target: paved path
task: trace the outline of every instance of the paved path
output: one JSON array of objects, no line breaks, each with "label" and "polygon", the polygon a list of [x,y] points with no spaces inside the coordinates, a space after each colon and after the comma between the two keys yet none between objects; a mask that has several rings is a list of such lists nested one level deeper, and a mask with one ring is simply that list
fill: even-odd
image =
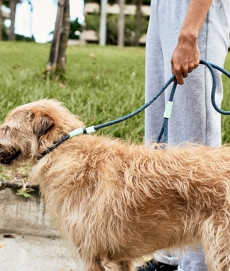
[{"label": "paved path", "polygon": [[50,238],[31,236],[27,236],[12,234],[13,238],[4,238],[2,233],[0,236],[0,271],[77,271],[77,265],[73,260],[67,248],[59,238]]},{"label": "paved path", "polygon": [[0,236],[0,271],[80,271],[76,264],[62,240],[58,238],[38,237],[39,236],[22,235],[12,234],[12,238],[4,238],[2,233]]}]

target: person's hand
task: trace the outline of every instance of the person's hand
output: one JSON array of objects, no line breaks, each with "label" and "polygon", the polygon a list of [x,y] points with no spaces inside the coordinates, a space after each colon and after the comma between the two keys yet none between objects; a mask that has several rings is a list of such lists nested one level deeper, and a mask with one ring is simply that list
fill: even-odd
[{"label": "person's hand", "polygon": [[183,37],[179,36],[178,43],[173,53],[171,60],[171,66],[172,74],[175,74],[177,82],[177,83],[181,85],[184,84],[184,78],[188,78],[188,73],[191,73],[194,69],[198,67],[200,60],[200,53],[197,42],[197,40],[198,39],[186,37],[188,36]]}]

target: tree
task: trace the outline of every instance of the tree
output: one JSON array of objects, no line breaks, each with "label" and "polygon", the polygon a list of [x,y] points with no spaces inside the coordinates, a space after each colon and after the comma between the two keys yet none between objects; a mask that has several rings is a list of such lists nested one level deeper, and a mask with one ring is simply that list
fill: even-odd
[{"label": "tree", "polygon": [[16,5],[21,1],[19,0],[10,0],[9,6],[11,11],[10,14],[10,18],[11,22],[9,36],[9,40],[15,41],[16,40],[16,36],[14,31],[15,29],[15,21],[16,9]]},{"label": "tree", "polygon": [[10,26],[8,39],[11,40],[16,40],[16,37],[14,32],[15,24],[16,7],[16,5],[21,1],[19,0],[1,0],[1,4],[5,5],[6,7],[10,8],[10,16],[11,24]]},{"label": "tree", "polygon": [[141,31],[142,15],[141,9],[143,1],[144,0],[136,0],[136,23],[135,40],[135,46],[139,46],[139,40],[141,35]]},{"label": "tree", "polygon": [[125,19],[124,9],[125,5],[125,0],[119,0],[120,14],[119,13],[118,26],[118,45],[120,46],[124,46],[124,35]]},{"label": "tree", "polygon": [[49,62],[47,66],[47,73],[50,75],[55,74],[60,75],[64,73],[65,73],[66,61],[66,54],[65,56],[66,51],[69,34],[70,24],[70,23],[69,0],[59,0],[58,3],[58,9],[55,26],[54,34],[53,39],[51,45],[50,55],[49,58]]}]

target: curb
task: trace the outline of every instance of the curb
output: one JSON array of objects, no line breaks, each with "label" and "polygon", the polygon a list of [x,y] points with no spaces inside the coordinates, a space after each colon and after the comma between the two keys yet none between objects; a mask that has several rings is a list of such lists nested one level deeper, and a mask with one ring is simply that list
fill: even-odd
[{"label": "curb", "polygon": [[0,181],[0,218],[0,233],[12,233],[32,235],[47,237],[58,237],[60,236],[53,221],[50,217],[46,209],[45,203],[43,198],[40,194],[38,185],[27,185],[27,188],[32,188],[31,197],[29,198],[25,198],[16,194],[17,190],[22,187],[22,182],[8,182]]}]

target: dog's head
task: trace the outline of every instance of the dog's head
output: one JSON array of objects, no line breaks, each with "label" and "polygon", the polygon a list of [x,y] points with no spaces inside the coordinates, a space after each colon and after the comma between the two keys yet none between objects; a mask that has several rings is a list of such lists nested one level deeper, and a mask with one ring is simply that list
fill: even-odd
[{"label": "dog's head", "polygon": [[34,159],[55,141],[72,130],[77,128],[84,127],[84,124],[73,115],[60,103],[54,100],[46,100],[46,99],[20,106],[13,110],[7,117],[4,122],[0,127],[0,164],[13,165],[30,160]]}]

